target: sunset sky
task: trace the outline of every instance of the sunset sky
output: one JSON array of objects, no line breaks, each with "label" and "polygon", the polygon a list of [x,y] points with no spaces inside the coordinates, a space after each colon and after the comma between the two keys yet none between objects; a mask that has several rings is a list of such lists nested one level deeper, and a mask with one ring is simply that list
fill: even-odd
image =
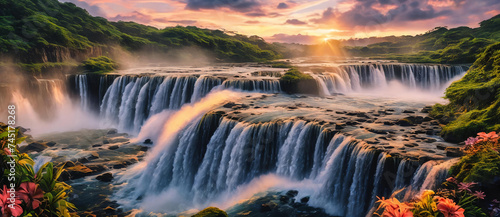
[{"label": "sunset sky", "polygon": [[258,35],[269,41],[308,43],[316,43],[329,38],[339,39],[360,38],[375,36],[402,35],[412,35],[419,34],[438,26],[446,26],[450,27],[465,26],[477,27],[479,22],[500,13],[500,0],[59,0],[65,2],[71,2],[89,11],[92,15],[104,17],[113,21],[133,21],[162,28],[179,25],[185,26],[190,25],[213,29],[224,29],[248,35]]}]

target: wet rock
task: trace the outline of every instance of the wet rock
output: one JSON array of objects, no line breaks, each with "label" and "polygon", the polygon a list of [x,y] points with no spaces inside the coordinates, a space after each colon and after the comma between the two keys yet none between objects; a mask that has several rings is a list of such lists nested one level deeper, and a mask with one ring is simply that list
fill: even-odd
[{"label": "wet rock", "polygon": [[280,202],[288,204],[286,203],[289,203],[290,199],[290,197],[283,195],[281,195],[279,201],[280,199]]},{"label": "wet rock", "polygon": [[269,203],[262,204],[260,210],[260,212],[267,212],[271,211],[277,207],[279,205],[273,202],[267,202]]},{"label": "wet rock", "polygon": [[19,150],[22,152],[40,152],[48,148],[49,147],[45,144],[47,143],[39,142],[33,142],[25,146],[20,147]]},{"label": "wet rock", "polygon": [[117,132],[117,130],[115,129],[111,129],[106,133],[109,135],[116,134]]},{"label": "wet rock", "polygon": [[439,150],[445,150],[446,148],[446,146],[440,143],[438,144],[436,144],[436,148]]},{"label": "wet rock", "polygon": [[345,128],[345,124],[341,123],[336,123],[335,125],[335,129],[338,130],[344,129]]},{"label": "wet rock", "polygon": [[445,148],[446,154],[446,156],[449,157],[460,157],[464,155],[464,154],[460,148],[456,147],[447,147]]},{"label": "wet rock", "polygon": [[397,121],[396,124],[400,126],[415,126],[407,119],[401,119]]},{"label": "wet rock", "polygon": [[433,143],[437,141],[437,140],[432,138],[429,138],[424,140],[426,143]]},{"label": "wet rock", "polygon": [[105,173],[100,175],[95,178],[98,180],[104,182],[111,182],[113,178],[113,175],[112,174],[108,172],[109,173]]},{"label": "wet rock", "polygon": [[105,139],[101,142],[104,144],[109,144],[110,143],[109,140]]},{"label": "wet rock", "polygon": [[146,139],[144,142],[144,144],[153,144],[152,140],[150,139]]},{"label": "wet rock", "polygon": [[101,147],[103,145],[101,144],[95,144],[91,146],[95,148],[97,147]]},{"label": "wet rock", "polygon": [[145,151],[143,152],[148,151],[149,147],[145,146],[141,146],[140,149],[140,151]]},{"label": "wet rock", "polygon": [[111,145],[113,146],[109,146],[108,149],[111,150],[115,150],[119,148],[119,146],[117,145]]},{"label": "wet rock", "polygon": [[77,179],[85,177],[90,175],[95,171],[93,171],[89,168],[83,165],[74,165],[76,166],[66,168],[66,170],[61,174],[60,179],[62,179],[62,181],[65,181]]},{"label": "wet rock", "polygon": [[432,106],[426,106],[420,111],[423,113],[430,113],[428,112],[432,111]]},{"label": "wet rock", "polygon": [[231,108],[237,105],[234,103],[230,102],[223,105],[224,108]]},{"label": "wet rock", "polygon": [[45,143],[47,144],[46,145],[50,147],[52,147],[56,145],[56,142],[50,141]]},{"label": "wet rock", "polygon": [[310,199],[310,197],[308,196],[301,198],[300,201],[302,203],[308,203]]},{"label": "wet rock", "polygon": [[391,126],[395,124],[395,123],[388,121],[383,122],[384,126],[385,125]]},{"label": "wet rock", "polygon": [[405,110],[401,113],[416,113],[414,111],[406,110]]},{"label": "wet rock", "polygon": [[286,194],[286,196],[288,196],[292,198],[297,196],[298,195],[298,191],[296,190],[289,190]]}]

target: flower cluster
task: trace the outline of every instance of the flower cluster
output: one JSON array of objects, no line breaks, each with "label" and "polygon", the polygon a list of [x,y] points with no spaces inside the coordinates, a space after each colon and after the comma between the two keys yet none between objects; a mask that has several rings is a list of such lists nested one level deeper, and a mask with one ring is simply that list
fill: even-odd
[{"label": "flower cluster", "polygon": [[[41,166],[38,171],[34,171],[34,162],[30,156],[25,153],[20,153],[18,149],[18,144],[23,141],[23,137],[18,138],[13,142],[17,145],[13,148],[6,148],[7,141],[11,142],[7,136],[4,128],[0,128],[0,166],[1,170],[11,167],[10,165],[14,165],[17,172],[7,178],[0,179],[0,208],[1,216],[35,216],[40,217],[59,216],[70,217],[70,210],[77,209],[72,203],[68,202],[68,194],[72,187],[63,182],[57,181],[63,170],[63,167],[58,168],[54,168],[53,163],[49,162]],[[8,164],[11,162],[16,162],[13,164]],[[15,157],[10,156],[15,155]]]},{"label": "flower cluster", "polygon": [[[449,177],[443,185],[446,186],[436,192],[429,190],[423,191],[422,194],[411,201],[407,202],[401,202],[392,197],[388,199],[383,198],[378,200],[379,206],[375,213],[377,215],[384,217],[424,217],[433,216],[456,217],[463,217],[468,214],[468,216],[481,216],[485,213],[475,204],[479,200],[483,200],[486,196],[484,192],[474,189],[477,188],[477,183],[471,182],[467,183],[463,182],[459,182],[453,177]],[[498,202],[499,208],[493,207],[492,205],[492,210],[500,211],[500,202]]]},{"label": "flower cluster", "polygon": [[500,137],[499,136],[496,132],[484,133],[486,132],[479,132],[476,137],[472,137],[468,138],[465,142],[465,146],[463,148],[464,152],[471,155],[484,150],[490,149],[494,150],[498,152],[500,150],[500,146],[498,141]]}]

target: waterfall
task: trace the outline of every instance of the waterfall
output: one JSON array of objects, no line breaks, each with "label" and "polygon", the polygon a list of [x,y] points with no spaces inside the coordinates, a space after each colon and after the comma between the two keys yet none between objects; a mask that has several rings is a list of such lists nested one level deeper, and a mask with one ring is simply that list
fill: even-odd
[{"label": "waterfall", "polygon": [[375,88],[380,89],[385,87],[391,82],[395,81],[399,82],[406,87],[410,89],[419,89],[429,91],[441,91],[447,86],[445,85],[456,77],[464,74],[469,67],[463,66],[431,65],[412,64],[369,64],[365,65],[344,65],[328,68],[329,71],[313,74],[321,88],[324,95],[328,95],[336,93],[343,93],[360,91],[366,89],[371,89]]},{"label": "waterfall", "polygon": [[[364,216],[374,205],[376,196],[389,196],[394,190],[416,184],[432,188],[445,178],[444,174],[450,164],[431,161],[422,165],[415,161],[391,157],[380,151],[375,150],[368,145],[338,133],[333,135],[332,131],[314,122],[308,122],[301,120],[284,120],[261,123],[240,122],[226,118],[222,114],[209,112],[205,115],[191,118],[192,121],[181,129],[171,130],[164,129],[163,133],[168,140],[161,140],[154,148],[141,169],[123,190],[135,198],[144,198],[144,201],[163,201],[158,198],[172,198],[172,192],[183,198],[184,208],[205,206],[222,201],[225,195],[232,195],[240,188],[270,174],[285,178],[291,182],[308,183],[307,187],[316,189],[311,198],[310,205],[323,207],[331,214],[341,216]],[[156,120],[165,126],[174,125],[175,121],[162,119]],[[159,203],[157,207],[148,206],[155,211],[184,211],[182,210],[164,210]],[[185,107],[177,112],[186,113]],[[427,165],[439,165],[432,168]]]},{"label": "waterfall", "polygon": [[[180,108],[185,104],[196,102],[200,100],[217,87],[224,89],[236,89],[244,91],[266,92],[271,93],[281,92],[279,81],[276,79],[229,79],[205,75],[200,76],[192,75],[165,75],[139,76],[133,75],[113,76],[103,75],[98,77],[86,74],[82,75],[70,76],[69,80],[74,80],[74,84],[70,87],[75,94],[79,96],[81,108],[87,111],[95,107],[103,122],[106,127],[117,126],[121,130],[128,132],[138,132],[143,124],[148,118],[165,110],[176,110]],[[98,87],[90,87],[90,85],[94,85],[98,83]],[[99,90],[94,93],[90,93],[93,90]]]}]

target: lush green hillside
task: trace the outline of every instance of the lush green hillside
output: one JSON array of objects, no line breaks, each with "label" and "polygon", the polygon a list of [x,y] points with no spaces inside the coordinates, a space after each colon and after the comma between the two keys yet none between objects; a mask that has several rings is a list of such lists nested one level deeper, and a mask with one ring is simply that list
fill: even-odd
[{"label": "lush green hillside", "polygon": [[423,62],[446,63],[471,63],[475,61],[477,57],[487,46],[500,41],[500,14],[488,20],[482,21],[479,28],[460,27],[451,29],[443,27],[438,27],[424,34],[415,36],[405,36],[393,38],[391,42],[383,42],[361,47],[346,47],[347,51],[352,55],[365,56],[373,56],[379,58],[383,58],[396,59],[405,62]]},{"label": "lush green hillside", "polygon": [[259,37],[248,37],[241,35],[230,35],[218,30],[211,30],[192,27],[176,27],[160,29],[131,22],[110,22],[103,18],[90,16],[87,11],[77,7],[71,3],[61,3],[56,0],[0,0],[0,54],[16,56],[18,60],[26,63],[33,62],[54,62],[63,61],[67,58],[84,59],[89,56],[103,55],[113,46],[119,45],[129,51],[148,50],[160,52],[167,52],[173,49],[188,47],[198,47],[214,53],[216,58],[226,61],[260,61],[274,59],[280,57],[275,46],[267,43]]},{"label": "lush green hillside", "polygon": [[442,135],[446,140],[456,142],[463,141],[468,137],[473,136],[478,132],[483,132],[498,131],[500,128],[500,43],[496,43],[488,47],[479,57],[465,76],[459,81],[452,84],[446,91],[446,98],[450,100],[449,105],[436,105],[431,113],[436,118],[452,120],[443,128]]}]

